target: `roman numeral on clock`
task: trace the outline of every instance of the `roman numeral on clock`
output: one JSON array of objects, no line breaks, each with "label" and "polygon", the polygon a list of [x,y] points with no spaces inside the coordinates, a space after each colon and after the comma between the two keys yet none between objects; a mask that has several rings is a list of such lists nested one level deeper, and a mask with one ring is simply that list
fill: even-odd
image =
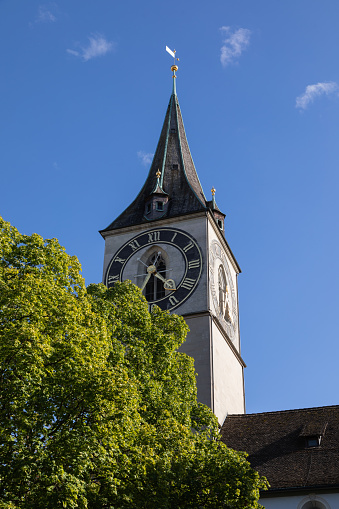
[{"label": "roman numeral on clock", "polygon": [[195,260],[189,261],[188,266],[189,269],[198,268],[199,268],[200,264],[200,260],[199,259]]},{"label": "roman numeral on clock", "polygon": [[181,286],[182,287],[186,289],[191,290],[194,285],[196,281],[196,279],[186,278],[185,279]]},{"label": "roman numeral on clock", "polygon": [[177,297],[171,296],[169,297],[169,301],[173,307],[174,305],[179,303],[178,299],[175,298]]},{"label": "roman numeral on clock", "polygon": [[126,259],[123,259],[117,256],[117,257],[114,258],[113,262],[118,262],[122,264],[124,264],[125,260]]},{"label": "roman numeral on clock", "polygon": [[119,281],[119,275],[114,275],[116,276],[110,275],[108,277],[108,284],[114,283]]},{"label": "roman numeral on clock", "polygon": [[183,249],[184,252],[186,252],[193,248],[193,244],[191,241],[190,243],[186,245]]},{"label": "roman numeral on clock", "polygon": [[137,240],[133,240],[133,241],[129,243],[129,245],[132,249],[134,251],[138,249],[139,247],[140,249],[140,246]]},{"label": "roman numeral on clock", "polygon": [[148,233],[148,243],[153,242],[160,241],[160,231],[156,231],[154,232]]}]

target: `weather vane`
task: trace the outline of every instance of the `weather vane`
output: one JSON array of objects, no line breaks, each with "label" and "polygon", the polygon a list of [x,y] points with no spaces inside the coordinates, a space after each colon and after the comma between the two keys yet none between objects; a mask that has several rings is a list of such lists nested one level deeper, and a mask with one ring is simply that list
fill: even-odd
[{"label": "weather vane", "polygon": [[178,66],[176,65],[176,61],[179,61],[179,58],[176,58],[175,53],[176,55],[176,50],[174,50],[172,51],[167,45],[166,47],[166,51],[172,56],[174,60],[174,64],[171,68],[171,69],[174,74],[173,73],[173,78],[176,78],[175,72],[178,70]]}]

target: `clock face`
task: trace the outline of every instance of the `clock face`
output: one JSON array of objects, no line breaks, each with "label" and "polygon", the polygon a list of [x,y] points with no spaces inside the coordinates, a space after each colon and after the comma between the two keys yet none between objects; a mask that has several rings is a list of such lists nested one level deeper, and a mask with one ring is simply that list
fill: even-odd
[{"label": "clock face", "polygon": [[137,235],[124,244],[113,256],[106,271],[105,282],[108,288],[113,286],[115,282],[127,280],[131,280],[141,288],[151,307],[156,304],[164,310],[173,310],[185,301],[195,290],[200,279],[202,268],[202,258],[200,249],[194,238],[182,230],[171,228],[160,228],[146,231]]},{"label": "clock face", "polygon": [[238,325],[237,312],[236,295],[231,274],[224,251],[218,242],[212,241],[210,248],[210,284],[214,309],[215,314],[225,329],[227,334],[232,341],[235,339]]}]

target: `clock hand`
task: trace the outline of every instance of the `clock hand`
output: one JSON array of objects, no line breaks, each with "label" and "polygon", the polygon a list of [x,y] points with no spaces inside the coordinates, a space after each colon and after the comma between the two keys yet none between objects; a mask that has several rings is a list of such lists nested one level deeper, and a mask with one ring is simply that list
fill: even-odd
[{"label": "clock hand", "polygon": [[161,280],[161,281],[166,282],[166,280],[160,273],[156,272],[155,274],[154,272],[154,276]]},{"label": "clock hand", "polygon": [[160,250],[157,254],[157,257],[153,264],[155,267],[156,265],[156,264],[160,255],[161,255],[161,254]]},{"label": "clock hand", "polygon": [[170,289],[175,290],[175,284],[173,280],[172,279],[166,280],[162,275],[157,272],[153,274],[155,275],[154,276],[158,278],[162,281],[164,282],[164,288],[166,289]]},{"label": "clock hand", "polygon": [[168,279],[164,284],[164,289],[167,290],[176,290],[176,288],[175,283],[173,279]]},{"label": "clock hand", "polygon": [[147,274],[145,279],[141,287],[142,292],[143,291],[152,274],[151,272],[147,272],[149,273]]},{"label": "clock hand", "polygon": [[146,267],[148,267],[148,265],[147,265],[139,258],[137,258],[137,261],[139,261]]},{"label": "clock hand", "polygon": [[[170,268],[168,270],[166,267],[166,270],[161,270],[157,273],[167,272],[174,270]],[[143,277],[146,275],[144,274],[135,274],[134,277]],[[146,264],[145,266],[148,268],[148,267]]]}]

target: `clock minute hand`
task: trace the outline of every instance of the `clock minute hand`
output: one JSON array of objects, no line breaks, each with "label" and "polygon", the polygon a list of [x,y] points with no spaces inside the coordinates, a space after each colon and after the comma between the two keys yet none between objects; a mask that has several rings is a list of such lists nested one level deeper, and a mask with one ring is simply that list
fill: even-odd
[{"label": "clock minute hand", "polygon": [[142,292],[143,291],[152,274],[153,273],[149,272],[148,273],[141,287]]}]

